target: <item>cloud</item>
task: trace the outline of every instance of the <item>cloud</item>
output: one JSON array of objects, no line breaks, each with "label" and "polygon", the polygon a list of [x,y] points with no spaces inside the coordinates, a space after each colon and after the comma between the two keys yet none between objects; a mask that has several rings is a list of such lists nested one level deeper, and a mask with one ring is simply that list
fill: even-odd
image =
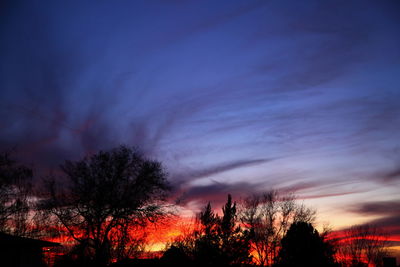
[{"label": "cloud", "polygon": [[364,191],[359,190],[361,191],[355,191],[339,192],[331,193],[327,192],[318,194],[306,194],[301,196],[302,199],[314,199],[330,197],[338,197],[347,195],[351,195],[359,193]]},{"label": "cloud", "polygon": [[384,182],[388,182],[399,181],[400,179],[400,167],[398,168],[393,170],[387,173],[383,176],[383,180]]},{"label": "cloud", "polygon": [[380,216],[380,218],[369,221],[368,224],[379,226],[383,231],[386,231],[389,235],[390,233],[389,240],[392,240],[393,245],[400,245],[400,200],[395,200],[391,201],[386,201],[368,202],[360,204],[354,206],[349,208],[350,211],[364,215],[375,215]]},{"label": "cloud", "polygon": [[181,180],[193,180],[199,178],[206,177],[210,177],[216,174],[240,168],[247,167],[255,165],[264,164],[275,159],[251,159],[247,160],[245,159],[243,160],[235,160],[230,162],[220,163],[220,164],[201,169],[197,170],[191,170],[185,173],[181,174],[174,175],[174,179]]},{"label": "cloud", "polygon": [[[267,182],[263,182],[262,185],[257,182],[252,183],[244,182],[234,183],[220,182],[210,179],[214,176],[221,173],[238,169],[266,163],[275,159],[261,159],[239,160],[235,160],[196,170],[187,170],[171,176],[171,180],[173,184],[174,191],[173,195],[182,203],[187,203],[191,201],[205,202],[210,201],[216,201],[221,204],[226,197],[227,194],[239,196],[256,193],[258,190],[262,190]],[[190,183],[197,179],[209,177],[211,184],[205,185],[193,185]]]},{"label": "cloud", "polygon": [[[163,47],[169,44],[181,41],[191,35],[199,34],[208,30],[212,30],[218,26],[233,20],[236,18],[256,10],[266,5],[265,1],[256,0],[258,1],[246,2],[245,6],[240,4],[238,8],[231,5],[219,6],[214,2],[211,3],[216,7],[212,10],[202,5],[192,5],[189,9],[186,5],[185,10],[179,10],[175,12],[186,12],[192,8],[197,11],[190,17],[191,19],[185,21],[185,24],[182,24],[183,27],[177,27],[174,30],[161,35],[161,38],[154,42],[156,46],[151,48],[156,48]],[[194,20],[191,17],[197,18],[198,14],[202,14],[207,17],[206,19]],[[202,13],[202,10],[206,10],[208,12]],[[182,6],[181,2],[178,7]],[[220,12],[214,12],[218,10]]]},{"label": "cloud", "polygon": [[388,201],[368,202],[360,204],[359,204],[350,208],[351,211],[363,214],[371,215],[398,215],[400,219],[400,200],[394,200],[392,201]]},{"label": "cloud", "polygon": [[[374,51],[380,51],[385,59],[396,60],[397,54],[374,45],[384,27],[384,20],[375,27],[366,11],[354,12],[356,6],[343,2],[327,7],[323,5],[281,4],[265,1],[219,4],[212,2],[213,9],[203,4],[165,5],[166,11],[152,6],[128,9],[113,5],[113,12],[90,7],[92,16],[87,16],[88,6],[77,9],[71,4],[66,12],[56,9],[27,10],[7,23],[1,23],[0,30],[9,27],[9,33],[3,35],[0,53],[4,57],[0,69],[0,87],[1,117],[0,150],[16,146],[23,161],[54,168],[67,159],[73,160],[101,149],[106,149],[123,143],[139,147],[146,154],[164,161],[172,153],[175,157],[169,164],[172,181],[186,201],[216,199],[223,202],[227,194],[253,193],[270,185],[269,176],[250,181],[244,176],[242,183],[217,183],[201,186],[190,186],[190,181],[234,171],[247,174],[240,169],[260,166],[281,157],[283,170],[306,155],[315,154],[319,159],[328,156],[331,166],[341,156],[350,162],[360,155],[351,150],[356,146],[380,153],[383,141],[394,143],[387,135],[398,133],[399,116],[398,93],[386,94],[385,77],[378,77],[379,84],[374,84],[375,70]],[[312,169],[311,179],[281,186],[282,191],[296,191],[303,199],[346,195],[363,192],[315,175],[327,166],[301,166]],[[398,180],[400,170],[394,169],[378,179],[391,182]],[[240,159],[217,163],[222,150],[229,147],[229,158]],[[283,179],[273,179],[275,188],[292,179],[289,174]],[[81,18],[72,22],[71,10],[80,10]],[[390,39],[382,38],[383,42],[398,44],[392,34]],[[187,167],[192,162],[202,162],[202,168]],[[145,10],[141,16],[132,16],[134,10]],[[361,73],[364,83],[359,85],[360,79],[351,75]],[[215,57],[210,61],[202,61],[204,57]],[[219,71],[213,81],[214,69]],[[176,76],[170,76],[172,70],[176,70]],[[354,181],[355,177],[345,178]]]},{"label": "cloud", "polygon": [[232,184],[217,182],[214,181],[212,184],[201,186],[194,186],[181,190],[179,198],[181,204],[185,205],[185,204],[193,201],[197,202],[199,206],[205,205],[208,201],[212,202],[216,205],[221,205],[225,201],[228,194],[230,194],[236,199],[242,198],[252,194],[259,193],[261,192],[265,185],[243,182],[234,183]]}]

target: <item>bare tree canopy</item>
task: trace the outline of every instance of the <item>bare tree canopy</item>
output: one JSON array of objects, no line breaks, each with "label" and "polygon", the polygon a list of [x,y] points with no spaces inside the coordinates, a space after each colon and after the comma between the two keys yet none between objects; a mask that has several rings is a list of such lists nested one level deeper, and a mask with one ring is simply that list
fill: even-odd
[{"label": "bare tree canopy", "polygon": [[338,256],[343,266],[360,266],[372,264],[376,266],[382,266],[383,263],[382,258],[388,256],[388,235],[377,227],[376,226],[365,224],[367,225],[356,225],[344,231],[344,236],[338,242]]},{"label": "bare tree canopy", "polygon": [[162,203],[169,188],[166,178],[166,174],[159,162],[146,159],[137,151],[128,147],[122,146],[110,151],[103,151],[75,162],[67,161],[61,167],[67,178],[67,186],[62,191],[54,179],[47,183],[49,196],[42,204],[42,208],[48,211],[51,216],[68,231],[71,237],[91,251],[94,262],[99,265],[109,262],[111,249],[119,243],[118,236],[126,237],[130,228],[145,224],[149,221],[153,221],[165,213]]},{"label": "bare tree canopy", "polygon": [[28,226],[27,224],[29,209],[28,197],[31,191],[32,170],[24,166],[17,164],[17,162],[11,159],[8,153],[2,153],[0,156],[0,231],[7,232],[17,235],[26,235],[28,231]]},{"label": "bare tree canopy", "polygon": [[280,241],[287,231],[292,223],[297,222],[305,222],[310,223],[315,220],[315,211],[301,204],[297,204],[293,195],[283,195],[276,191],[272,190],[261,195],[254,195],[247,198],[242,205],[241,210],[241,220],[245,228],[249,231],[251,241],[252,249],[256,255],[255,259],[260,266],[271,266],[277,257],[280,245]]}]

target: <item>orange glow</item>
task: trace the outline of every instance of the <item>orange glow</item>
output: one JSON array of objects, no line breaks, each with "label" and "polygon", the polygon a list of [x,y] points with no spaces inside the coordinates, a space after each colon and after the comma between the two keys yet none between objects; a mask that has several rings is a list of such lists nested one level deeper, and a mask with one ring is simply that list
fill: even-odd
[{"label": "orange glow", "polygon": [[169,218],[160,222],[156,224],[150,225],[144,229],[146,237],[146,242],[150,251],[159,251],[164,249],[167,243],[171,243],[175,239],[193,229],[193,219],[184,217],[175,217],[173,218]]},{"label": "orange glow", "polygon": [[[135,229],[130,232],[130,236],[137,238],[144,238],[145,242],[147,246],[147,250],[155,252],[160,251],[164,249],[166,244],[172,242],[176,238],[181,235],[188,232],[189,229],[192,229],[193,223],[193,218],[177,217],[171,217],[160,221],[154,224],[149,224],[148,227]],[[70,246],[76,243],[74,239],[68,235],[68,233],[60,229],[55,229],[61,234],[56,237],[47,237],[43,239],[47,241],[59,243],[64,246]]]},{"label": "orange glow", "polygon": [[[131,236],[139,238],[143,236],[146,247],[146,253],[141,256],[147,258],[160,257],[167,244],[172,242],[177,238],[190,232],[195,226],[194,219],[189,217],[177,217],[171,217],[160,221],[154,224],[150,224],[146,227],[137,229],[131,232]],[[334,231],[327,236],[327,240],[333,241],[340,246],[344,245],[354,240],[361,239],[391,241],[400,242],[400,234],[392,235],[385,237],[377,235],[374,235],[366,237],[359,237],[355,236],[351,237],[346,236],[346,231]],[[66,232],[62,236],[56,237],[46,238],[47,241],[57,242],[66,247],[72,246],[75,242],[75,240],[68,236]],[[249,253],[253,258],[253,262],[256,263],[259,261],[258,256],[255,250],[254,250]],[[400,246],[392,246],[390,248],[394,254],[400,254]],[[393,227],[397,229],[382,229],[388,232],[399,229],[397,227]],[[342,254],[340,260],[346,260],[346,256]]]}]

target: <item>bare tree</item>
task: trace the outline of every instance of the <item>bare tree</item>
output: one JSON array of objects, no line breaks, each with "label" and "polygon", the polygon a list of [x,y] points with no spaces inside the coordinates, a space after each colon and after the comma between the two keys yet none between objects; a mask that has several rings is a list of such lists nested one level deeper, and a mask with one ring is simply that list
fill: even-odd
[{"label": "bare tree", "polygon": [[117,262],[129,258],[137,258],[145,252],[146,236],[146,232],[143,225],[136,225],[126,224],[118,227],[118,228],[111,232],[110,237],[111,235],[110,241],[113,245],[111,248],[111,258],[115,259]]},{"label": "bare tree", "polygon": [[166,244],[166,250],[170,248],[171,247],[176,247],[191,259],[194,259],[195,255],[196,244],[196,240],[201,236],[202,232],[202,227],[197,217],[192,222],[188,223],[182,227],[182,234],[174,238],[175,239],[171,242]]},{"label": "bare tree", "polygon": [[11,159],[8,153],[2,153],[0,156],[0,231],[7,232],[15,235],[24,236],[29,235],[29,215],[30,207],[29,198],[31,191],[32,170],[24,166],[17,164],[17,162]]},{"label": "bare tree", "polygon": [[382,231],[378,227],[366,224],[367,225],[356,225],[344,231],[344,236],[338,242],[338,257],[343,266],[362,266],[372,264],[376,266],[382,266],[382,258],[388,255],[388,234]]},{"label": "bare tree", "polygon": [[168,187],[164,170],[159,162],[146,159],[135,150],[122,146],[110,151],[100,152],[77,162],[67,161],[60,167],[67,177],[67,183],[62,191],[60,184],[54,180],[47,182],[48,196],[41,204],[41,208],[47,211],[52,219],[65,229],[71,237],[84,247],[85,255],[92,257],[93,262],[97,265],[103,265],[109,262],[112,250],[119,242],[126,243],[129,232],[132,227],[145,224],[150,221],[152,222],[161,216],[166,215],[162,203],[165,198]]},{"label": "bare tree", "polygon": [[270,191],[261,195],[254,195],[244,200],[241,210],[241,220],[245,228],[249,231],[252,249],[256,255],[255,259],[258,265],[263,266],[271,266],[275,261],[278,255],[278,250],[280,245],[280,241],[287,231],[293,222],[312,222],[315,218],[315,211],[311,209],[307,208],[303,205],[296,204],[294,196],[291,194],[284,196],[280,195],[277,191]]}]

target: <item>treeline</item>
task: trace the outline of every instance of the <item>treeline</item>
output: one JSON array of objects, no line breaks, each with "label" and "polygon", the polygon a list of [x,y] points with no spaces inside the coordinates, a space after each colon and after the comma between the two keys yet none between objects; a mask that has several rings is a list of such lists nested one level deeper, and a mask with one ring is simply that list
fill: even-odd
[{"label": "treeline", "polygon": [[[131,259],[140,257],[146,239],[137,234],[160,219],[174,215],[167,199],[170,188],[165,170],[160,162],[147,158],[135,149],[122,146],[108,151],[102,151],[77,161],[67,161],[60,166],[62,177],[50,177],[43,180],[43,187],[39,190],[34,190],[32,184],[32,170],[13,161],[7,153],[0,154],[0,231],[14,235],[45,239],[67,238],[68,244],[54,262],[56,266],[105,266],[115,264],[121,266],[138,266],[138,262],[132,263]],[[263,194],[251,196],[239,203],[234,202],[229,194],[220,216],[216,213],[209,202],[199,214],[191,230],[170,243],[159,260],[147,261],[154,265],[165,265],[182,266],[186,265],[209,266],[365,266],[371,262],[378,266],[382,264],[382,258],[387,255],[387,244],[385,238],[377,228],[361,226],[351,228],[341,236],[335,238],[327,230],[320,233],[314,227],[315,211],[297,203],[293,195],[283,195],[276,191],[270,191]]]},{"label": "treeline", "polygon": [[167,248],[162,258],[176,266],[190,265],[201,266],[270,266],[274,267],[315,266],[339,266],[346,267],[379,266],[383,265],[383,258],[388,256],[387,240],[388,236],[376,227],[368,225],[362,225],[354,226],[342,232],[334,232],[326,228],[320,233],[315,229],[316,211],[297,203],[293,195],[282,195],[275,191],[271,191],[260,195],[254,195],[238,203],[232,203],[232,199],[229,194],[226,204],[222,207],[222,215],[215,214],[209,202],[199,214],[192,231],[177,238]]},{"label": "treeline", "polygon": [[314,211],[296,203],[293,196],[282,197],[275,190],[259,196],[252,196],[248,198],[238,207],[229,194],[226,204],[222,208],[222,216],[215,215],[209,203],[199,215],[196,229],[174,241],[166,251],[163,257],[176,264],[182,263],[200,266],[248,266],[252,265],[265,266],[337,266],[335,262],[333,245],[327,240],[324,234],[320,235],[312,226],[315,216]]}]

